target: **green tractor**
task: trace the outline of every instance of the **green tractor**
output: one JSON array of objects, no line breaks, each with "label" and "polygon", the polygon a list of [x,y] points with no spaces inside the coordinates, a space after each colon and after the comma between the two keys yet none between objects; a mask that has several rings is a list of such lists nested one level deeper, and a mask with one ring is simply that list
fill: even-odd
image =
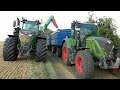
[{"label": "green tractor", "polygon": [[77,21],[73,21],[71,24],[71,30],[72,28],[71,37],[66,37],[63,42],[62,49],[62,56],[63,62],[67,65],[75,64],[76,70],[78,74],[78,76],[82,79],[88,79],[93,77],[94,75],[94,66],[98,66],[103,69],[112,69],[119,68],[120,64],[120,49],[114,45],[112,41],[106,38],[100,37],[98,37],[98,30],[97,25],[88,23],[81,23]]},{"label": "green tractor", "polygon": [[[52,21],[55,27],[58,28],[58,27],[54,18],[55,17],[51,15],[49,19],[47,21],[44,26],[41,26],[42,23],[39,20],[31,21],[24,18],[22,18],[21,22],[18,17],[17,20],[13,22],[13,24],[14,30],[13,35],[8,35],[9,37],[5,40],[3,50],[3,59],[6,61],[13,61],[17,60],[18,55],[23,56],[27,56],[29,55],[33,57],[38,61],[45,61],[46,59],[46,35],[45,30],[47,30],[47,27],[50,23]],[[22,23],[22,27],[20,27],[20,23]]]}]

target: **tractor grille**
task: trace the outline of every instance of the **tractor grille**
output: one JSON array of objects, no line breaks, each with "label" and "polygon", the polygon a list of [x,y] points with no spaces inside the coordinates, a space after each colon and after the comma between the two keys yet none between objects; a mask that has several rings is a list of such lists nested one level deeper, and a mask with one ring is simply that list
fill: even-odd
[{"label": "tractor grille", "polygon": [[31,43],[33,38],[33,33],[31,31],[25,32],[27,31],[22,31],[19,33],[19,37],[21,44],[27,45]]}]

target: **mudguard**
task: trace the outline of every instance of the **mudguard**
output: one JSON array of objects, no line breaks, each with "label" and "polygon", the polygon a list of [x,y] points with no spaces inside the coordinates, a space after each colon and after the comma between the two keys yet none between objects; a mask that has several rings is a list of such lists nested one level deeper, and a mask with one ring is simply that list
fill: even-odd
[{"label": "mudguard", "polygon": [[67,48],[72,48],[72,46],[76,45],[76,43],[75,39],[66,37],[63,41],[62,46],[65,41],[67,44]]},{"label": "mudguard", "polygon": [[16,35],[7,35],[10,37],[19,37]]}]

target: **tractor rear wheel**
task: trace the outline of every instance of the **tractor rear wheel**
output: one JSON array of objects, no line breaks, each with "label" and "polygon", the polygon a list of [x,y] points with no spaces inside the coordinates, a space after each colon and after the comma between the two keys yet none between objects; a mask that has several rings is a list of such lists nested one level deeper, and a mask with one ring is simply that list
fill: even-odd
[{"label": "tractor rear wheel", "polygon": [[46,40],[42,39],[38,39],[40,40],[37,40],[36,51],[36,60],[39,61],[45,61],[46,59],[46,49],[47,51],[46,44]]},{"label": "tractor rear wheel", "polygon": [[79,50],[76,54],[75,61],[75,65],[77,73],[79,78],[84,79],[89,79],[93,77],[94,73],[94,63],[91,53],[85,50]]},{"label": "tractor rear wheel", "polygon": [[13,61],[17,60],[17,57],[19,52],[17,48],[18,39],[15,37],[9,37],[5,40],[3,48],[3,57],[4,61]]},{"label": "tractor rear wheel", "polygon": [[69,60],[69,50],[67,48],[67,44],[68,43],[64,42],[62,48],[62,59],[65,64],[69,66],[71,65],[70,61]]}]

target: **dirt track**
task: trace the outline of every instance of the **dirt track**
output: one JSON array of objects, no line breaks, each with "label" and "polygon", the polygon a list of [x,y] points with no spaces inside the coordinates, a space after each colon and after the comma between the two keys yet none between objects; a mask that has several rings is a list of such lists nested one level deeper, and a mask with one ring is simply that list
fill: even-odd
[{"label": "dirt track", "polygon": [[[20,58],[19,57],[17,61],[15,61],[11,62],[13,61],[7,62],[9,61],[4,61],[2,57],[2,46],[4,45],[0,44],[0,79],[78,79],[77,74],[75,70],[74,64],[73,66],[67,66],[63,63],[61,59],[56,57],[54,54],[48,51],[47,54],[47,62],[43,63],[45,62],[37,62],[33,59],[28,58],[30,57],[24,58],[25,57]],[[119,75],[118,77],[112,74],[107,70],[104,70],[97,68],[95,70],[94,78],[92,79],[119,79],[120,77]]]}]

